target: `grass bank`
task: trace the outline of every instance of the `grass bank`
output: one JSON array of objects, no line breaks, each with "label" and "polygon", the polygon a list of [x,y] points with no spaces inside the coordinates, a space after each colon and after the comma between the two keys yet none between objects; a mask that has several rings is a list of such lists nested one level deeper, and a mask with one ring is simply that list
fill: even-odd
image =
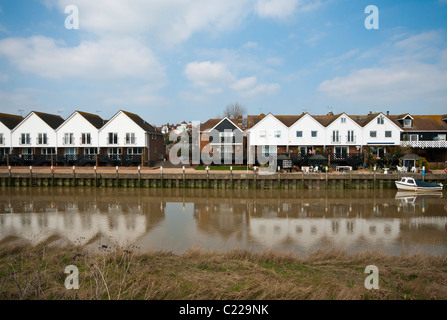
[{"label": "grass bank", "polygon": [[[111,299],[151,299],[155,300],[212,299],[262,300],[331,299],[447,299],[447,257],[417,255],[391,256],[375,252],[349,254],[336,250],[318,251],[305,258],[270,252],[256,254],[244,251],[234,251],[221,253],[192,250],[180,255],[167,252],[140,253],[131,250],[105,248],[99,252],[93,253],[79,246],[59,247],[42,245],[34,247],[27,244],[0,248],[0,300],[29,299],[45,299],[49,300],[84,299],[104,300]],[[379,290],[366,290],[364,284],[367,275],[364,271],[367,265],[376,265],[379,270]],[[67,276],[64,271],[68,265],[76,265],[79,271],[79,290],[66,290],[64,283]]]}]

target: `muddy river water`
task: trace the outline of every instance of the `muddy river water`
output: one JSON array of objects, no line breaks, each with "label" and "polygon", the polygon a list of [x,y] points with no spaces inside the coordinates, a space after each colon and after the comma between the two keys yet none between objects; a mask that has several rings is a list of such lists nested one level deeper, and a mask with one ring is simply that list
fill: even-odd
[{"label": "muddy river water", "polygon": [[50,244],[76,243],[98,248],[104,246],[138,247],[141,251],[164,250],[180,253],[192,248],[219,251],[242,249],[258,252],[269,250],[293,252],[306,255],[320,248],[338,248],[350,252],[377,250],[390,254],[412,253],[447,254],[447,205],[446,192],[421,194],[403,193],[391,190],[267,190],[180,189],[41,188],[0,188],[0,245],[7,245],[23,240],[38,243],[44,242]]}]

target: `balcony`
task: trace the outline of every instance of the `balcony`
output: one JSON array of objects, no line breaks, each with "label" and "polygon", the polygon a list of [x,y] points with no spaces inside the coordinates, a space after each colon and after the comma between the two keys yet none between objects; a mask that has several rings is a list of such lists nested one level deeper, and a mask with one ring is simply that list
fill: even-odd
[{"label": "balcony", "polygon": [[356,144],[356,136],[346,136],[346,143],[349,144]]},{"label": "balcony", "polygon": [[402,146],[400,147],[422,148],[447,148],[447,141],[401,141],[400,145]]},{"label": "balcony", "polygon": [[340,144],[341,142],[341,140],[340,135],[332,135],[331,138],[331,143],[334,144]]}]

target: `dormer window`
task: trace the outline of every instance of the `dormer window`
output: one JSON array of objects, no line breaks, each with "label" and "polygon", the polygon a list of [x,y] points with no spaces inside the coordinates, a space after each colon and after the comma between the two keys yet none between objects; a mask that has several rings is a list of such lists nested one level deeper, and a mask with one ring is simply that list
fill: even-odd
[{"label": "dormer window", "polygon": [[403,120],[403,126],[406,127],[412,127],[412,119],[407,119],[409,118]]}]

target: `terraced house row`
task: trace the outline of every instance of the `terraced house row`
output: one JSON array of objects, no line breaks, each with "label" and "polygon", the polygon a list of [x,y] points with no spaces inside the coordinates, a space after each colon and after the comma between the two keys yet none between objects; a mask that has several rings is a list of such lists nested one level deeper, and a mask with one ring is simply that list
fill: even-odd
[{"label": "terraced house row", "polygon": [[164,137],[157,129],[135,114],[120,109],[110,120],[105,120],[97,115],[79,111],[75,111],[65,120],[58,115],[32,111],[24,118],[20,116],[7,114],[0,114],[0,165],[101,165],[149,165],[163,159],[165,154]]},{"label": "terraced house row", "polygon": [[[447,158],[447,115],[413,115],[409,114],[393,115],[381,112],[371,113],[364,115],[349,115],[345,113],[321,115],[312,115],[308,113],[297,115],[275,115],[271,113],[258,115],[248,115],[244,127],[241,121],[233,119],[210,119],[202,125],[202,135],[210,135],[210,132],[217,131],[214,136],[218,135],[224,137],[218,143],[210,141],[218,152],[225,153],[234,152],[243,146],[245,153],[243,157],[251,163],[256,163],[257,155],[262,153],[265,157],[270,154],[287,155],[298,165],[308,165],[307,161],[311,155],[318,159],[317,154],[323,155],[333,165],[345,165],[359,166],[365,163],[367,153],[376,159],[383,159],[392,152],[411,153],[418,157],[424,157],[429,161],[436,162],[443,167]],[[242,142],[240,138],[235,139],[243,131],[244,138]],[[406,162],[401,164],[409,166]]]}]

